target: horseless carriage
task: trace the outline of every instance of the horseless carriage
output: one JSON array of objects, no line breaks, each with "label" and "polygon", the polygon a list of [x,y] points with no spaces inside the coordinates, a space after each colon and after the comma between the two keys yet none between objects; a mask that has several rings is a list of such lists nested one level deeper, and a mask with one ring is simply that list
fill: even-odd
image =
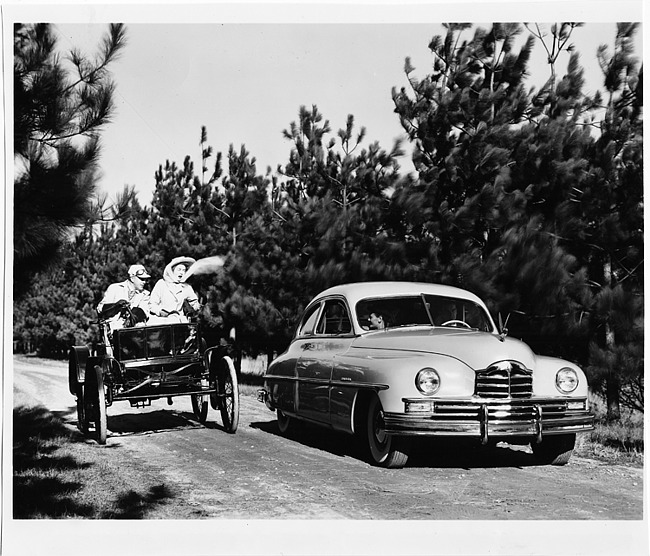
[{"label": "horseless carriage", "polygon": [[239,397],[237,376],[232,358],[228,355],[230,346],[207,347],[197,322],[131,326],[110,331],[107,320],[99,320],[103,340],[94,351],[86,346],[73,346],[69,352],[69,391],[76,397],[78,426],[85,435],[93,432],[98,444],[105,444],[107,436],[107,407],[118,401],[128,401],[132,407],[147,407],[154,400],[166,398],[171,406],[173,397],[190,396],[193,412],[200,423],[207,422],[208,404],[220,412],[224,429],[231,434],[237,430],[239,418]]}]

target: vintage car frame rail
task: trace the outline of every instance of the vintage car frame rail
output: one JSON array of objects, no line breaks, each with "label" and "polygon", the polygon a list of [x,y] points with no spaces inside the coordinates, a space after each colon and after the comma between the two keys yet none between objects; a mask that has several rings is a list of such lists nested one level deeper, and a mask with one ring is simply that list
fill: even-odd
[{"label": "vintage car frame rail", "polygon": [[485,446],[503,440],[516,444],[530,444],[536,461],[564,466],[571,458],[577,433],[593,430],[594,417],[590,410],[586,375],[572,362],[534,354],[526,344],[498,330],[484,303],[476,295],[458,288],[436,284],[399,282],[369,282],[335,286],[316,296],[305,309],[288,349],[271,363],[264,376],[264,387],[258,391],[258,400],[277,413],[279,431],[286,434],[298,420],[359,436],[371,464],[399,468],[407,463],[413,440],[428,436],[473,438]]},{"label": "vintage car frame rail", "polygon": [[208,405],[220,412],[224,428],[229,434],[237,431],[239,417],[239,394],[237,374],[227,346],[206,347],[198,323],[176,323],[129,327],[115,330],[111,334],[106,320],[99,320],[102,341],[94,351],[86,345],[70,347],[68,379],[70,393],[76,398],[78,427],[85,435],[92,432],[98,443],[105,444],[107,437],[107,408],[117,401],[127,401],[134,407],[150,406],[153,400],[165,399],[170,406],[176,396],[190,396],[194,414],[201,424],[207,421]]}]

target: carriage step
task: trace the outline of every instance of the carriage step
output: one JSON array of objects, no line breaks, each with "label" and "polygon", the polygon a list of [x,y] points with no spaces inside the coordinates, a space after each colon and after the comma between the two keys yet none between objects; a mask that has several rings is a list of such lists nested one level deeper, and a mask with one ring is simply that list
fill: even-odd
[{"label": "carriage step", "polygon": [[145,400],[129,400],[131,407],[140,408],[148,407],[151,406],[151,402],[150,398]]}]

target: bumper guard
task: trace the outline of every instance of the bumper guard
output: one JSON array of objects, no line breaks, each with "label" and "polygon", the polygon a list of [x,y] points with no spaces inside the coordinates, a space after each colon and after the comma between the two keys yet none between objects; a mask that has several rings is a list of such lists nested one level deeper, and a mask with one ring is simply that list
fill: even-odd
[{"label": "bumper guard", "polygon": [[[505,400],[500,399],[446,400],[426,400],[430,405],[430,410],[422,411],[423,399],[404,399],[406,413],[384,413],[385,433],[395,435],[424,436],[464,436],[480,438],[482,443],[486,444],[490,437],[529,437],[539,443],[544,435],[573,433],[593,430],[594,416],[588,411],[586,398],[552,398],[548,399],[527,399]],[[418,410],[408,410],[417,405]]]}]

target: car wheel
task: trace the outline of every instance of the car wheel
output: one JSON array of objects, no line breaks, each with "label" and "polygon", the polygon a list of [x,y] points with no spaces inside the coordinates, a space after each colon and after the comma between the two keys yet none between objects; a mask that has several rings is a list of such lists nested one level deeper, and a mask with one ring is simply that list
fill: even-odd
[{"label": "car wheel", "polygon": [[208,401],[204,395],[198,394],[191,394],[191,403],[194,414],[200,423],[204,424],[207,420],[208,406]]},{"label": "car wheel", "polygon": [[571,457],[575,444],[576,434],[566,434],[560,435],[545,436],[541,443],[531,443],[531,447],[536,460],[540,463],[560,466],[568,463]]},{"label": "car wheel", "polygon": [[84,384],[78,384],[77,387],[76,403],[77,409],[77,426],[80,431],[84,434],[88,433],[88,422],[85,413],[84,388]]},{"label": "car wheel", "polygon": [[366,447],[370,462],[377,465],[388,468],[400,468],[405,465],[409,457],[408,450],[408,442],[405,438],[388,435],[385,433],[383,410],[379,398],[375,395],[370,400],[367,408],[365,426],[363,432],[365,436]]},{"label": "car wheel", "polygon": [[84,414],[84,422],[94,422],[95,430],[95,437],[97,442],[102,445],[106,444],[107,434],[107,411],[102,369],[99,365],[95,365],[94,369],[86,379],[83,392]]},{"label": "car wheel", "polygon": [[225,429],[228,433],[235,433],[238,427],[239,415],[239,394],[238,381],[233,361],[228,355],[221,359],[217,375],[218,387],[220,398],[219,404],[223,425]]},{"label": "car wheel", "polygon": [[277,420],[279,432],[284,435],[290,433],[295,430],[297,424],[294,418],[287,415],[279,409],[277,409]]}]

